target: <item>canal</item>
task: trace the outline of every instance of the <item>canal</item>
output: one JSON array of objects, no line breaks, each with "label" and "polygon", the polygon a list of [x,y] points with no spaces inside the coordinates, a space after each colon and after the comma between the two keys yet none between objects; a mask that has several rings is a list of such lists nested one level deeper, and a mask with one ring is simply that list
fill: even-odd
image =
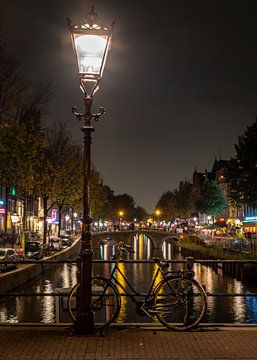
[{"label": "canal", "polygon": [[[0,299],[0,322],[5,323],[16,323],[20,322],[37,323],[56,323],[56,304],[58,300],[51,296],[42,297],[38,296],[31,297],[14,296]],[[215,323],[257,323],[257,298],[248,296],[244,297],[208,297],[208,301],[207,312],[202,322]],[[55,291],[59,288],[68,288],[76,285],[76,273],[77,269],[75,264],[62,264],[48,270],[16,289],[15,292],[34,293],[50,293]],[[215,269],[205,265],[195,264],[194,268],[196,280],[205,286],[207,292],[214,293],[238,293],[257,292],[257,282],[243,282],[224,274],[221,268]],[[149,260],[153,257],[159,257],[165,260],[182,260],[181,253],[174,252],[172,243],[164,243],[162,249],[158,250],[153,250],[150,239],[143,235],[136,235],[131,243],[136,253],[130,255],[127,259],[136,260]],[[128,264],[120,263],[119,267],[126,275],[137,290],[142,293],[146,293],[157,266],[158,265],[141,263]],[[130,303],[126,297],[122,297],[121,310],[117,322],[122,323],[134,323],[151,322],[152,320],[136,314],[134,305]],[[114,251],[114,245],[111,240],[101,246],[95,250],[94,258],[105,260],[110,259]],[[111,268],[112,264],[100,264],[98,263],[94,265],[94,275],[101,274],[107,277]],[[61,322],[70,322],[67,312],[61,310],[60,319]],[[181,268],[182,264],[172,264],[170,269],[177,269]],[[126,285],[122,278],[118,279],[126,288]]]}]

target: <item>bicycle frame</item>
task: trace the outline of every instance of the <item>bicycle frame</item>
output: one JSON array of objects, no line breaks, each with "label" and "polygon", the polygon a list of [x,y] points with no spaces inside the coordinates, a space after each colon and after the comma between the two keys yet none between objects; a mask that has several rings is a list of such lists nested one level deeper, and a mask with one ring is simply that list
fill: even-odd
[{"label": "bicycle frame", "polygon": [[[155,289],[157,285],[158,287],[159,281],[156,285],[156,280],[160,272],[164,280],[165,278],[165,274],[162,269],[157,262],[158,268],[155,273],[150,286],[147,293],[145,294],[140,294],[133,286],[129,281],[126,275],[120,270],[118,266],[120,262],[120,259],[119,259],[115,261],[115,265],[111,271],[110,277],[106,279],[109,283],[112,283],[117,289],[117,286],[121,289],[123,290],[124,294],[120,294],[120,296],[126,296],[130,298],[136,305],[140,305],[141,301],[136,300],[137,297],[143,297],[145,302],[151,297]],[[129,290],[126,289],[117,278],[116,273],[117,272],[118,272],[124,280],[129,289]]]}]

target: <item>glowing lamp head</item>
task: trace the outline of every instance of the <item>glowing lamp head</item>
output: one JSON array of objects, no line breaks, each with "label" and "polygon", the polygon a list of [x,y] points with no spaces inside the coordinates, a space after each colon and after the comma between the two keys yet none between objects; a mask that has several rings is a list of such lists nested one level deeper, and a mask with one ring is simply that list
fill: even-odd
[{"label": "glowing lamp head", "polygon": [[86,20],[84,24],[72,25],[70,20],[67,19],[71,35],[73,46],[77,60],[80,79],[82,81],[89,81],[98,82],[102,76],[111,41],[112,31],[114,23],[112,25],[110,29],[109,29],[98,24],[99,20],[97,13],[94,12],[94,7],[92,7],[91,12],[87,14]]},{"label": "glowing lamp head", "polygon": [[78,62],[79,74],[83,75],[96,76],[101,77],[103,72],[104,65],[103,60],[105,52],[108,39],[108,36],[93,35],[87,34],[89,35],[78,35],[76,34],[74,38],[74,43]]}]

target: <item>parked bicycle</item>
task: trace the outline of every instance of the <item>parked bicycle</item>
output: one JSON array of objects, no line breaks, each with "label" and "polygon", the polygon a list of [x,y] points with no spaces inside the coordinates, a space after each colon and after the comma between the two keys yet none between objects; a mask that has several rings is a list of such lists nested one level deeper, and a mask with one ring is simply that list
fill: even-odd
[{"label": "parked bicycle", "polygon": [[[137,314],[148,316],[154,320],[158,319],[160,323],[169,329],[182,331],[194,328],[200,323],[206,311],[206,293],[202,286],[193,278],[194,272],[191,270],[167,271],[169,264],[157,258],[152,259],[158,266],[148,290],[147,294],[141,294],[133,287],[124,273],[120,270],[119,265],[121,258],[124,253],[134,253],[130,246],[121,242],[114,247],[116,247],[115,264],[110,274],[109,278],[98,276],[92,278],[92,306],[95,316],[95,327],[99,329],[103,329],[112,323],[118,316],[121,306],[121,296],[126,296],[130,298],[135,305]],[[71,290],[68,300],[68,310],[73,322],[76,318],[76,307],[77,293],[81,287],[77,283]],[[122,282],[117,278],[122,279]],[[156,280],[161,278],[161,281]]]}]

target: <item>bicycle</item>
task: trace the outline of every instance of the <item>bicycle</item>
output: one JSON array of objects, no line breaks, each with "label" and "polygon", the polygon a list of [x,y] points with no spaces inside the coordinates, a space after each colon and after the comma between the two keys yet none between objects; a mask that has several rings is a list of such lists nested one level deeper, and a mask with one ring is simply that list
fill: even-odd
[{"label": "bicycle", "polygon": [[[118,316],[121,306],[121,295],[118,289],[122,289],[122,296],[128,296],[136,306],[136,312],[140,315],[144,315],[157,320],[167,328],[172,330],[183,331],[195,328],[201,321],[206,311],[207,304],[206,300],[207,298],[206,293],[202,286],[193,278],[194,274],[193,270],[165,271],[170,265],[166,262],[162,261],[158,258],[152,259],[158,266],[148,290],[147,294],[140,294],[133,287],[124,273],[118,267],[122,254],[127,253],[134,253],[130,246],[121,242],[115,246],[118,251],[118,256],[114,256],[115,264],[108,279],[99,275],[92,278],[92,306],[95,316],[95,327],[98,329],[103,329],[112,323]],[[68,298],[68,311],[73,321],[76,319],[76,305],[77,293],[80,285],[76,284],[72,289]],[[117,273],[122,277],[128,287],[129,291],[117,279]],[[162,280],[155,284],[161,274]],[[138,300],[138,298],[143,298],[143,300]]]}]

